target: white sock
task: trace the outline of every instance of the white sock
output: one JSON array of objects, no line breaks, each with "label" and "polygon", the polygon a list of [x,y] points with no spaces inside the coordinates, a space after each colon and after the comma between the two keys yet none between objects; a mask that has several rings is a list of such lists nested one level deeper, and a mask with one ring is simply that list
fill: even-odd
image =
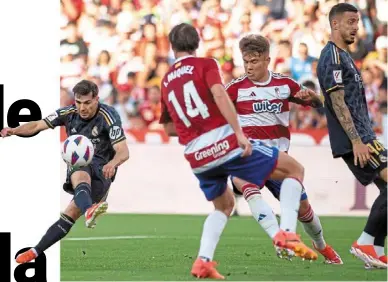
[{"label": "white sock", "polygon": [[210,214],[207,218],[204,223],[202,235],[200,244],[200,248],[198,257],[205,258],[203,259],[213,260],[214,253],[217,245],[219,241],[221,235],[226,225],[228,218],[223,212],[216,210]]},{"label": "white sock", "polygon": [[[326,247],[326,243],[323,236],[323,230],[318,216],[314,214],[314,213],[310,206],[309,211],[303,216],[299,218],[305,231],[314,242],[315,246],[319,249],[321,250],[325,248]],[[305,220],[307,221],[302,221]]]},{"label": "white sock", "polygon": [[280,197],[281,219],[280,228],[285,231],[294,232],[296,231],[297,223],[298,212],[300,204],[300,199],[302,190],[302,186],[300,182],[293,178],[286,178],[282,183],[280,193]]},{"label": "white sock", "polygon": [[362,233],[358,240],[357,239],[357,244],[362,245],[374,245],[374,241],[375,237],[372,236],[365,232],[362,232]]},{"label": "white sock", "polygon": [[243,191],[244,197],[248,203],[253,217],[261,226],[272,240],[278,232],[280,228],[276,217],[272,209],[262,197],[259,189],[256,185],[248,184],[243,187]]},{"label": "white sock", "polygon": [[374,248],[378,257],[384,256],[385,252],[385,251],[384,247],[380,246],[378,246],[374,245]]},{"label": "white sock", "polygon": [[31,248],[32,252],[33,251],[36,256],[38,256],[38,254],[35,248]]}]

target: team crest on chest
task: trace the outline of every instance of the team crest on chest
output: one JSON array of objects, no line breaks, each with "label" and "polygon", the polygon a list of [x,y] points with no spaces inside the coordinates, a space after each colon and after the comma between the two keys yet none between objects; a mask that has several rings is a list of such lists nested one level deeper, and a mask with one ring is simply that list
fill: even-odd
[{"label": "team crest on chest", "polygon": [[97,126],[94,126],[92,130],[92,134],[91,132],[92,136],[96,137],[97,135],[98,137],[98,132],[99,134]]}]

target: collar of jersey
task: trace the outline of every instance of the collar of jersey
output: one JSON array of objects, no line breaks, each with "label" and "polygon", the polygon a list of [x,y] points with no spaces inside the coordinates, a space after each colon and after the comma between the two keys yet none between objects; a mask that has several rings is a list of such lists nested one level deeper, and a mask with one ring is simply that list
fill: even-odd
[{"label": "collar of jersey", "polygon": [[186,55],[188,56],[184,56],[179,58],[175,60],[174,64],[183,60],[184,59],[192,57],[195,57],[192,55]]},{"label": "collar of jersey", "polygon": [[347,51],[343,49],[336,45],[333,41],[329,40],[329,44],[330,43],[340,50],[345,52],[348,53]]},{"label": "collar of jersey", "polygon": [[257,85],[262,86],[268,85],[271,81],[272,77],[272,72],[270,71],[268,71],[269,75],[269,77],[267,81],[263,82],[255,82],[251,80],[253,84]]}]

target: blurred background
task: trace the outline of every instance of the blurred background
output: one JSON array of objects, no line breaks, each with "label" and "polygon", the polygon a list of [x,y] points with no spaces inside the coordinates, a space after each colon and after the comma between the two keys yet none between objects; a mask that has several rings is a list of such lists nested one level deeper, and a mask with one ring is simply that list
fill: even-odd
[{"label": "blurred background", "polygon": [[[174,59],[169,45],[167,36],[172,27],[183,22],[192,24],[197,28],[202,40],[197,56],[214,57],[220,62],[226,83],[243,74],[243,66],[238,46],[239,39],[247,33],[259,33],[267,37],[271,42],[271,70],[288,75],[306,86],[319,91],[316,73],[316,64],[321,50],[329,38],[328,12],[333,5],[339,2],[348,2],[357,6],[361,14],[360,28],[355,42],[350,48],[352,57],[362,72],[370,114],[377,132],[381,132],[387,107],[387,52],[388,44],[387,31],[388,5],[387,1],[360,0],[356,1],[276,0],[78,0],[61,0],[61,107],[72,103],[71,87],[81,79],[91,79],[99,85],[101,101],[114,106],[120,114],[125,128],[133,131],[156,130],[161,128],[157,121],[160,115],[160,81]],[[326,120],[323,111],[293,105],[291,113],[291,129],[296,130],[326,129]]]},{"label": "blurred background", "polygon": [[[183,22],[192,24],[197,28],[202,40],[197,55],[216,58],[221,66],[226,83],[243,74],[243,64],[238,47],[239,38],[249,33],[260,33],[271,41],[271,59],[270,70],[288,75],[307,87],[320,92],[315,68],[321,51],[329,39],[328,12],[339,1],[258,0],[61,0],[61,77],[61,107],[73,103],[71,89],[80,79],[91,79],[99,85],[101,102],[112,105],[120,114],[130,147],[130,160],[121,167],[109,198],[111,212],[148,213],[206,213],[213,208],[204,198],[198,184],[182,154],[183,148],[177,142],[176,138],[169,138],[158,123],[160,115],[160,81],[174,60],[167,36],[172,27]],[[377,188],[368,189],[359,183],[341,160],[332,159],[324,110],[292,105],[291,112],[291,154],[306,167],[305,181],[310,200],[319,214],[366,214],[377,193]],[[387,145],[384,131],[387,127],[387,56],[388,42],[387,33],[388,1],[348,1],[357,6],[362,16],[356,42],[350,46],[350,52],[356,64],[361,70],[371,117],[379,139]],[[240,214],[250,214],[245,201],[240,201]],[[271,206],[278,210],[278,202],[268,195]],[[63,208],[68,203],[69,195],[64,194],[62,198]],[[66,137],[62,130],[62,141]],[[335,206],[327,206],[329,201]]]},{"label": "blurred background", "polygon": [[[271,59],[270,70],[288,75],[308,87],[320,92],[317,81],[316,66],[321,50],[329,39],[328,11],[339,1],[295,0],[61,0],[61,73],[60,78],[61,107],[73,103],[71,89],[80,79],[91,79],[99,85],[101,101],[114,106],[120,115],[126,132],[131,158],[119,168],[117,176],[109,192],[109,213],[102,218],[93,234],[84,228],[82,220],[73,228],[70,237],[76,241],[61,241],[62,264],[61,269],[62,280],[188,280],[180,266],[189,264],[197,251],[198,237],[204,218],[196,215],[206,215],[215,208],[205,199],[176,139],[167,137],[158,123],[160,115],[160,81],[174,60],[167,37],[172,27],[183,22],[192,24],[197,28],[202,40],[197,55],[216,58],[221,66],[225,83],[243,74],[243,64],[238,47],[239,38],[249,33],[259,33],[271,40]],[[319,215],[325,227],[325,235],[337,249],[346,262],[340,273],[329,268],[292,264],[280,264],[273,255],[273,246],[264,233],[256,233],[260,228],[250,220],[232,220],[220,251],[224,264],[227,255],[232,265],[239,265],[240,272],[233,270],[231,280],[254,280],[261,276],[265,280],[336,280],[340,276],[348,280],[358,280],[361,274],[367,280],[383,280],[383,272],[371,271],[360,273],[356,269],[363,270],[361,264],[350,257],[348,249],[353,239],[358,237],[370,208],[378,194],[378,189],[372,184],[365,188],[356,180],[343,161],[332,157],[323,110],[291,105],[291,153],[305,168],[304,184],[315,213]],[[379,139],[387,145],[386,134],[381,131],[387,128],[387,32],[388,0],[359,0],[350,2],[359,8],[361,15],[360,27],[356,42],[349,47],[353,59],[361,70],[371,117]],[[242,216],[251,215],[247,202],[242,198],[236,198],[235,213]],[[281,211],[279,203],[266,189],[261,189],[263,196],[277,214]],[[61,210],[66,207],[72,196],[62,191]],[[65,179],[66,165],[61,161],[61,179]],[[91,236],[103,236],[104,241],[87,240]],[[62,141],[66,138],[62,127]],[[136,259],[130,259],[131,254],[136,254]],[[151,238],[144,241],[134,238]],[[335,219],[328,216],[342,216]],[[288,273],[295,273],[292,279]]]}]

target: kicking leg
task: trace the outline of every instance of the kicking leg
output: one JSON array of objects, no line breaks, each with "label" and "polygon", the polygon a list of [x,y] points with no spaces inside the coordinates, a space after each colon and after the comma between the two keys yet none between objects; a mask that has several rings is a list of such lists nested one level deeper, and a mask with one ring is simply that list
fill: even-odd
[{"label": "kicking leg", "polygon": [[279,232],[275,237],[274,241],[277,246],[289,249],[295,251],[296,255],[306,259],[315,260],[317,259],[317,254],[305,245],[296,234],[297,221],[300,204],[300,200],[303,188],[302,184],[304,177],[304,170],[303,166],[290,156],[283,152],[279,152],[278,162],[275,170],[270,177],[272,180],[283,180],[281,185],[280,196],[281,217],[280,230],[286,232]]},{"label": "kicking leg", "polygon": [[71,182],[74,189],[74,201],[76,205],[80,210],[81,214],[85,215],[85,225],[89,228],[95,228],[95,221],[97,217],[106,212],[108,205],[105,201],[93,204],[91,193],[91,172],[81,171],[75,171],[71,176]]}]

